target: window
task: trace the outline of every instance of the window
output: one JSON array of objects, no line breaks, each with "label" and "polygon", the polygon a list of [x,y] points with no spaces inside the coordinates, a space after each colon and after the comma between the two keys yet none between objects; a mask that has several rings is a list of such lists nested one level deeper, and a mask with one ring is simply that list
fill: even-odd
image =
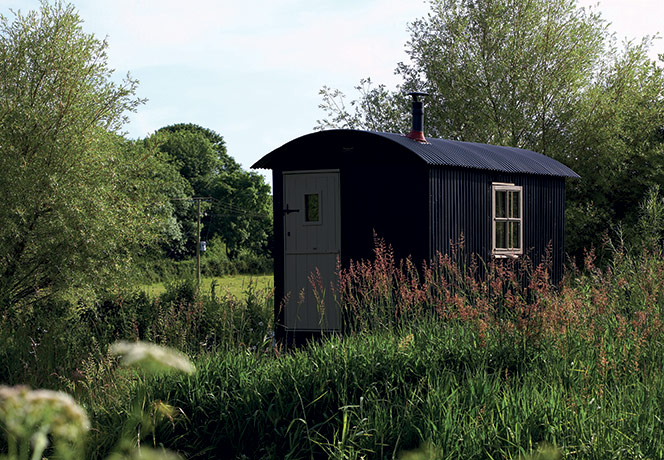
[{"label": "window", "polygon": [[320,223],[320,194],[304,194],[305,202],[305,223]]},{"label": "window", "polygon": [[492,244],[493,254],[497,257],[513,257],[523,253],[523,242],[522,187],[511,184],[492,183]]}]

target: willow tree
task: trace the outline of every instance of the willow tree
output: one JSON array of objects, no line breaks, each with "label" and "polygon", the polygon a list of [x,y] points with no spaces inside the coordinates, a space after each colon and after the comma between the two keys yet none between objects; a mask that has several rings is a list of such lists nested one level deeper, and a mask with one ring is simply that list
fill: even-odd
[{"label": "willow tree", "polygon": [[126,268],[135,247],[150,242],[161,225],[158,176],[163,164],[145,150],[125,141],[118,133],[126,120],[126,113],[135,109],[140,102],[135,96],[137,82],[128,77],[116,83],[107,63],[106,42],[82,31],[82,21],[71,5],[41,3],[40,9],[26,14],[14,13],[12,19],[0,16],[0,178],[0,309],[22,307],[49,296],[106,286],[117,281]]}]

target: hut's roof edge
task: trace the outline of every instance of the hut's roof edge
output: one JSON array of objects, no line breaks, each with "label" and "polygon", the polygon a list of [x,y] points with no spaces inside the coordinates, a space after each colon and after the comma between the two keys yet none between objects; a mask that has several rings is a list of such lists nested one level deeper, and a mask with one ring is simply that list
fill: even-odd
[{"label": "hut's roof edge", "polygon": [[418,157],[429,165],[434,166],[466,168],[511,173],[521,173],[552,176],[580,178],[573,170],[554,159],[530,150],[518,148],[452,140],[432,138],[428,138],[426,143],[419,142],[400,134],[353,130],[329,130],[311,133],[292,140],[264,156],[251,167],[258,168],[273,169],[279,165],[282,155],[286,155],[290,147],[304,140],[310,140],[314,137],[326,138],[330,136],[335,136],[351,138],[355,136],[377,136],[392,141]]}]

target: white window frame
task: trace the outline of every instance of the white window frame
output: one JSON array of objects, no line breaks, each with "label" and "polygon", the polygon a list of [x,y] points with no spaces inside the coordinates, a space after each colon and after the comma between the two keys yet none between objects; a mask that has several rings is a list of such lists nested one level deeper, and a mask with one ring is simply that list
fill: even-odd
[{"label": "white window frame", "polygon": [[[492,255],[497,258],[515,258],[523,254],[523,248],[524,244],[523,237],[523,186],[519,186],[509,183],[492,183],[492,249]],[[497,222],[519,222],[519,243],[520,247],[516,248],[498,248],[496,244],[496,226]],[[506,199],[506,217],[496,217],[496,196],[497,192],[519,192],[519,198],[518,203],[519,209],[519,217],[510,217],[511,200]]]}]

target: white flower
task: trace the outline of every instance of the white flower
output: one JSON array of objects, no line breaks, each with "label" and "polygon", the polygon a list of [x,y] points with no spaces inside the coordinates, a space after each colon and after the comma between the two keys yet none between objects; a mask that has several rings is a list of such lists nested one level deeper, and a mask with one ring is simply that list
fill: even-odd
[{"label": "white flower", "polygon": [[194,372],[195,368],[187,356],[180,352],[171,348],[144,342],[131,342],[122,341],[113,343],[110,347],[110,352],[115,355],[121,356],[122,365],[139,367],[150,372],[161,372],[175,370],[190,374]]},{"label": "white flower", "polygon": [[85,412],[69,394],[48,390],[31,390],[25,386],[10,387],[0,386],[0,417],[4,422],[7,430],[19,437],[25,437],[34,433],[46,429],[55,436],[76,443],[90,428],[89,420]]}]

